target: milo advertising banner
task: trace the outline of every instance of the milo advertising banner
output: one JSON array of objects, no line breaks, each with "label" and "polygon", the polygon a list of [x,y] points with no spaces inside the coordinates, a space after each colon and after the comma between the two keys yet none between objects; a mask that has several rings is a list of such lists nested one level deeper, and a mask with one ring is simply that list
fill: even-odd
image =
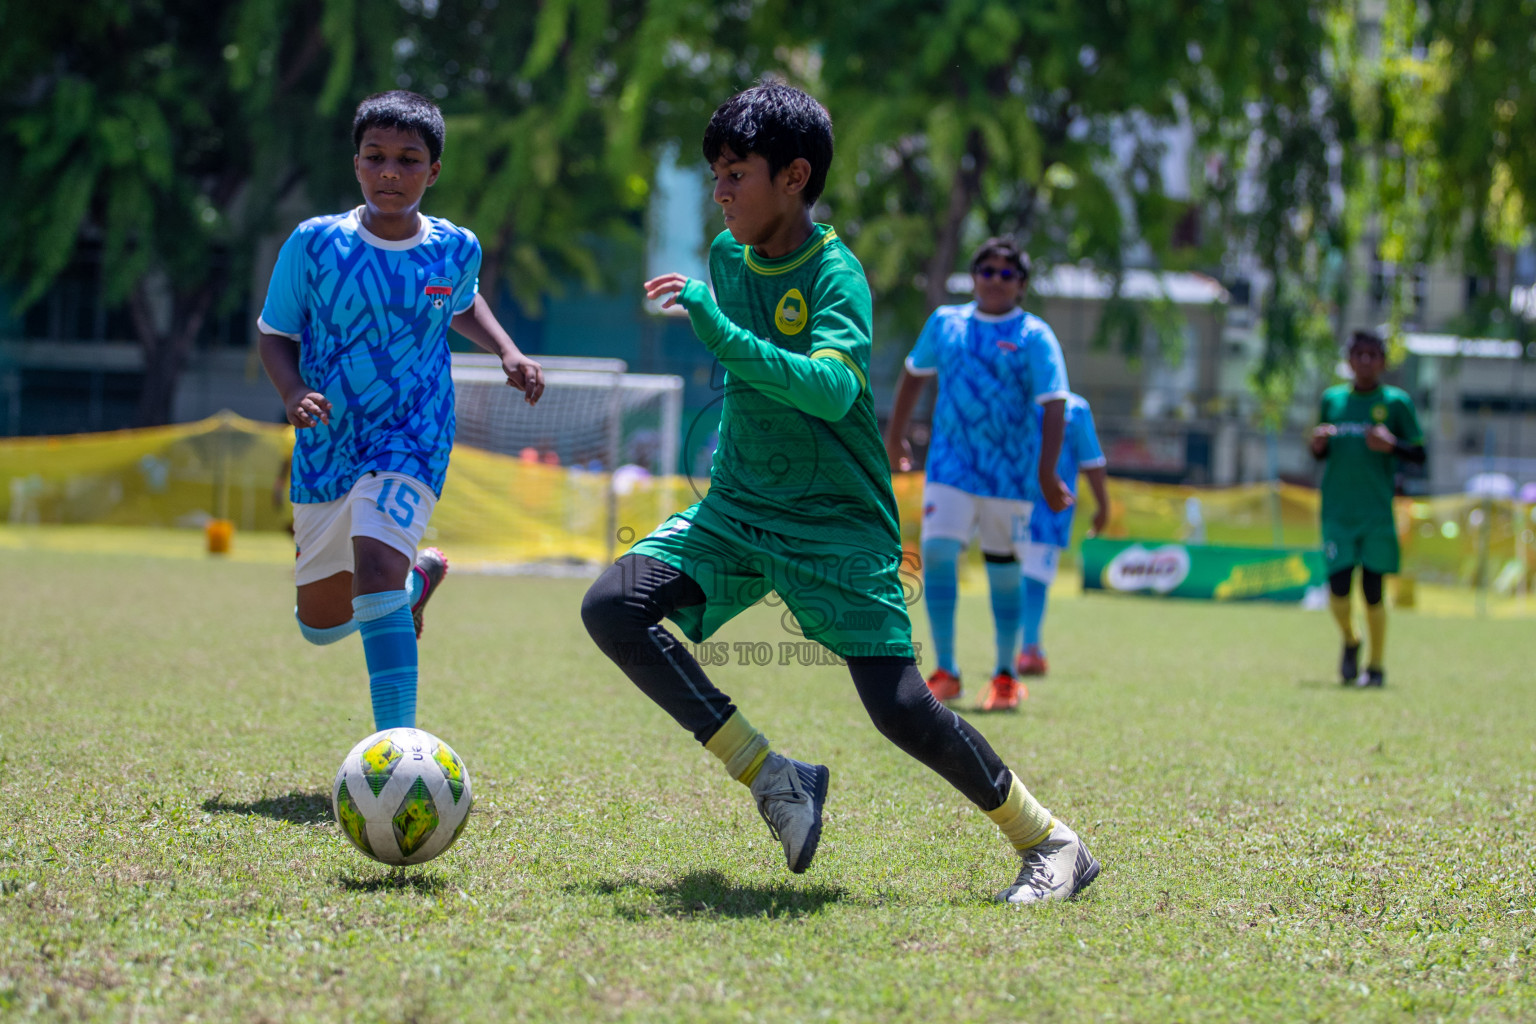
[{"label": "milo advertising banner", "polygon": [[1205,545],[1188,545],[1176,542],[1092,539],[1082,541],[1083,589],[1215,600],[1252,600],[1301,601],[1310,588],[1327,585],[1325,567],[1321,551]]}]

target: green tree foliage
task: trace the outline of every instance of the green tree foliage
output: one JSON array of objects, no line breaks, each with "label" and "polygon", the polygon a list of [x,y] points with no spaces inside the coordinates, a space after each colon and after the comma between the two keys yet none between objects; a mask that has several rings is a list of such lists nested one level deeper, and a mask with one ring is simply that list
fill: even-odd
[{"label": "green tree foliage", "polygon": [[444,106],[449,132],[443,173],[428,202],[433,212],[470,226],[480,234],[485,250],[484,291],[494,304],[497,290],[490,283],[505,279],[523,306],[537,313],[541,297],[564,276],[575,275],[595,287],[601,275],[597,238],[617,245],[633,233],[649,184],[637,147],[625,147],[629,163],[614,160],[621,96],[643,18],[643,6],[621,0],[553,0],[540,4],[486,2],[446,5],[429,18],[415,20],[395,44],[400,84],[435,98]]},{"label": "green tree foliage", "polygon": [[636,251],[658,150],[668,140],[683,138],[694,147],[712,103],[734,88],[727,80],[756,71],[746,10],[721,10],[698,0],[547,0],[539,4],[481,0],[476,3],[445,5],[432,16],[415,19],[394,46],[401,83],[440,100],[448,120],[449,142],[442,176],[431,198],[432,210],[475,228],[486,248],[485,281],[506,280],[519,304],[537,314],[543,296],[571,276],[596,289],[616,269],[607,254]]},{"label": "green tree foliage", "polygon": [[[300,186],[317,213],[354,201],[346,113],[363,93],[402,84],[440,100],[449,119],[448,151],[430,209],[471,225],[486,243],[486,281],[506,280],[527,308],[571,276],[593,286],[612,275],[602,253],[635,250],[657,152],[672,144],[691,160],[708,114],[720,100],[772,70],[814,90],[837,120],[839,160],[826,201],[865,261],[883,309],[911,328],[945,295],[944,281],[985,234],[1015,233],[1043,265],[1084,260],[1115,273],[1128,261],[1220,273],[1227,253],[1251,252],[1271,277],[1262,388],[1275,395],[1306,355],[1332,345],[1330,320],[1348,285],[1344,255],[1367,232],[1388,259],[1409,263],[1454,250],[1481,267],[1526,234],[1536,212],[1536,83],[1529,71],[1536,0],[1388,0],[1379,40],[1361,38],[1359,10],[1346,0],[1198,4],[1188,0],[1023,4],[984,0],[754,0],[722,5],[700,0],[224,0],[79,0],[73,4],[0,6],[0,134],[19,157],[0,234],[0,272],[33,302],[84,246],[100,249],[109,300],[129,305],[148,368],[141,420],[165,420],[177,373],[207,316],[247,284],[255,239],[278,229],[273,208]],[[1139,351],[1145,313],[1112,302],[1104,327],[1126,350]],[[1167,142],[1178,132],[1195,143],[1179,189],[1164,180]]]},{"label": "green tree foliage", "polygon": [[[1354,98],[1362,124],[1361,143],[1370,160],[1357,190],[1361,220],[1377,240],[1382,261],[1407,266],[1446,256],[1461,262],[1470,274],[1487,277],[1496,273],[1500,256],[1529,241],[1536,216],[1536,114],[1536,0],[1388,0],[1380,26],[1379,57],[1366,62]],[[1486,330],[1507,311],[1502,297],[1489,293],[1469,329]],[[1394,318],[1404,315],[1403,275],[1396,276]]]},{"label": "green tree foliage", "polygon": [[308,160],[344,160],[349,141],[336,124],[359,79],[368,77],[361,60],[389,25],[362,15],[354,0],[250,0],[218,4],[197,0],[83,0],[68,4],[6,4],[0,19],[0,132],[19,160],[9,182],[8,215],[0,220],[0,273],[21,286],[21,306],[37,299],[84,245],[99,247],[107,302],[127,304],[146,362],[138,419],[147,424],[167,421],[178,373],[209,314],[236,289],[248,288],[250,254],[255,233],[269,229],[271,206],[301,179]]},{"label": "green tree foliage", "polygon": [[[1014,233],[1043,264],[1086,260],[1113,274],[1123,269],[1128,251],[1165,268],[1218,269],[1223,252],[1242,237],[1276,267],[1296,260],[1302,245],[1284,211],[1313,202],[1327,184],[1326,141],[1332,130],[1313,95],[1324,79],[1325,26],[1310,5],[1157,3],[1007,4],[989,0],[877,0],[863,4],[819,4],[806,9],[802,26],[821,58],[814,79],[837,119],[842,164],[829,198],[867,261],[874,285],[911,320],[946,298],[945,280],[986,234]],[[1126,351],[1139,352],[1143,314],[1119,300],[1112,302],[1103,326]],[[1172,191],[1161,170],[1173,133],[1193,134],[1196,155],[1180,175],[1184,187]],[[1245,176],[1265,181],[1257,204],[1242,205],[1238,189]]]}]

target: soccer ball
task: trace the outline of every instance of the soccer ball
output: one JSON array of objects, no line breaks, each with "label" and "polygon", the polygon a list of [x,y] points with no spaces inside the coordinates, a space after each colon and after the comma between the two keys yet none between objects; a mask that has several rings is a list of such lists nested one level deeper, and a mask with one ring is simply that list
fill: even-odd
[{"label": "soccer ball", "polygon": [[356,744],[344,759],[333,784],[333,810],[342,831],[365,855],[389,865],[416,865],[435,858],[455,842],[466,824],[472,800],[469,774],[462,760],[446,743],[426,732],[411,728],[396,728],[375,733]]}]

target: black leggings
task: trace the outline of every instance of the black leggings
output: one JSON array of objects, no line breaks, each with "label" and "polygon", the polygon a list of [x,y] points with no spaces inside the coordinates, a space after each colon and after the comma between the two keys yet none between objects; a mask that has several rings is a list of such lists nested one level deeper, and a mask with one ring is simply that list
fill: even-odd
[{"label": "black leggings", "polygon": [[[1361,589],[1366,603],[1373,606],[1381,604],[1383,591],[1383,575],[1361,566]],[[1351,590],[1353,567],[1337,571],[1328,577],[1332,595],[1339,597],[1347,597]]]},{"label": "black leggings", "polygon": [[[736,710],[730,698],[713,685],[686,647],[658,623],[672,611],[705,602],[704,592],[692,578],[650,556],[631,554],[618,559],[589,589],[582,604],[582,620],[596,643],[646,695],[705,744]],[[1011,772],[977,730],[932,697],[913,659],[897,657],[858,657],[846,659],[857,691],[876,728],[905,752],[927,765],[983,810],[993,810],[1006,800],[1011,784]]]}]

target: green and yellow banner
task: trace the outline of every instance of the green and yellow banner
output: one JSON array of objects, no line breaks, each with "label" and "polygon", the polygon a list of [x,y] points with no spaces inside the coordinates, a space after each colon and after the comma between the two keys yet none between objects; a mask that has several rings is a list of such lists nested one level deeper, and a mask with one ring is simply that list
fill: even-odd
[{"label": "green and yellow banner", "polygon": [[1242,547],[1139,540],[1111,540],[1090,537],[1082,543],[1083,589],[1147,595],[1226,601],[1248,600],[1301,601],[1309,589],[1326,585],[1326,571],[1321,552],[1312,549]]}]

